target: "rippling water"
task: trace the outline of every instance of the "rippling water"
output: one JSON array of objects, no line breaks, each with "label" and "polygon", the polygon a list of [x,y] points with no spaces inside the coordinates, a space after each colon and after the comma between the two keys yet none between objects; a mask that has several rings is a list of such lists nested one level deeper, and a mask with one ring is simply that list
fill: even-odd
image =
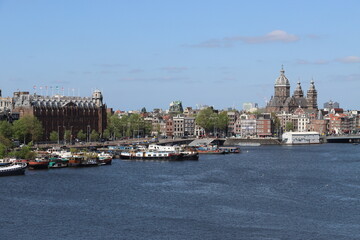
[{"label": "rippling water", "polygon": [[324,144],[311,146],[267,146],[243,148],[242,154],[226,155],[201,155],[199,161],[174,162],[138,162],[113,160],[113,165],[90,168],[71,168],[27,171],[25,176],[4,177],[0,179],[2,185],[0,189],[0,222],[1,230],[0,239],[360,239],[360,146],[348,144]]}]

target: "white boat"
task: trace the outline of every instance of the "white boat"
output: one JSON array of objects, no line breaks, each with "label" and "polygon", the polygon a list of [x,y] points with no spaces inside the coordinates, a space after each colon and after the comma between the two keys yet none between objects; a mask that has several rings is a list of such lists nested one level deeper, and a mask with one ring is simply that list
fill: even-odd
[{"label": "white boat", "polygon": [[176,153],[170,152],[163,152],[157,151],[153,152],[149,151],[139,151],[135,152],[121,152],[120,154],[120,158],[122,159],[135,160],[156,160],[175,161],[180,161],[184,160],[183,155],[183,154]]},{"label": "white boat", "polygon": [[110,165],[112,162],[113,156],[111,154],[103,152],[102,152],[98,154],[98,160],[100,164],[105,165]]},{"label": "white boat", "polygon": [[25,174],[25,170],[27,165],[26,163],[21,163],[23,164],[12,164],[0,167],[0,176],[20,175],[21,175]]}]

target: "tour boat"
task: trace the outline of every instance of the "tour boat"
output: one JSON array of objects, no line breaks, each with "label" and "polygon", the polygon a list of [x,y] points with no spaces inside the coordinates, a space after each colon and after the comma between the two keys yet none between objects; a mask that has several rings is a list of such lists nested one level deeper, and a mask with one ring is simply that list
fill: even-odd
[{"label": "tour boat", "polygon": [[194,148],[189,147],[171,146],[163,146],[154,144],[150,144],[148,150],[149,148],[150,151],[169,152],[180,154],[182,155],[182,159],[185,160],[197,160],[199,159],[199,155],[198,151]]},{"label": "tour boat", "polygon": [[143,151],[140,151],[136,152],[121,152],[120,154],[120,158],[122,159],[135,160],[152,160],[157,161],[155,160],[175,161],[180,161],[184,160],[183,155],[183,154],[176,153],[170,152],[160,152]]},{"label": "tour boat", "polygon": [[17,175],[21,175],[25,174],[25,170],[27,165],[26,163],[22,163],[20,164],[10,164],[5,166],[1,166],[0,169],[0,176],[6,176]]}]

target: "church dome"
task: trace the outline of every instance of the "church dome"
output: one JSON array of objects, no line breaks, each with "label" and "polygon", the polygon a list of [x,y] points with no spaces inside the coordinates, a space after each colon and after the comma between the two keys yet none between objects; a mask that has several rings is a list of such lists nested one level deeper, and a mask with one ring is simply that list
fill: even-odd
[{"label": "church dome", "polygon": [[280,76],[276,79],[275,84],[275,86],[290,86],[289,80],[286,77],[284,73],[285,73],[284,68],[283,70],[283,66],[280,72]]}]

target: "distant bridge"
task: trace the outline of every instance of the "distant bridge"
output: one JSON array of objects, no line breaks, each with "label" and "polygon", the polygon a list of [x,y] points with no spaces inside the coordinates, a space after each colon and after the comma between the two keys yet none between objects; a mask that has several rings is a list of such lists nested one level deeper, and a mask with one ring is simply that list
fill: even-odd
[{"label": "distant bridge", "polygon": [[325,141],[325,142],[332,143],[360,143],[360,135],[340,135],[336,136],[328,136],[324,137]]}]

